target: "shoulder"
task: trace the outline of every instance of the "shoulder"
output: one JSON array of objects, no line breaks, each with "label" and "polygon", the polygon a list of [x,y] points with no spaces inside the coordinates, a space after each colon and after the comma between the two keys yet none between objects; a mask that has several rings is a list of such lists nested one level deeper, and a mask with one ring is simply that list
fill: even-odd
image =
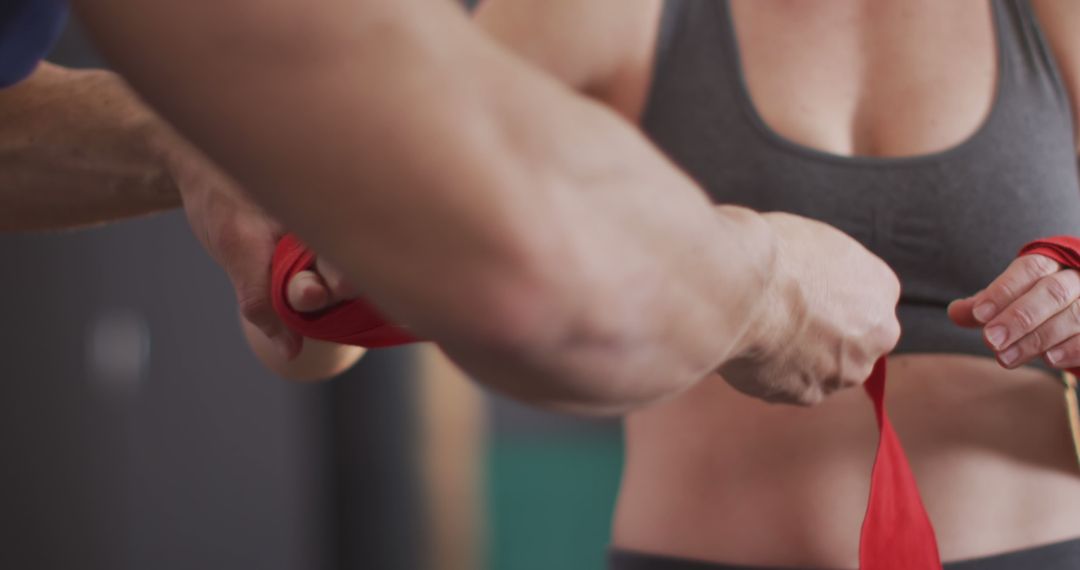
[{"label": "shoulder", "polygon": [[647,81],[651,66],[663,0],[484,0],[474,13],[477,24],[507,48],[542,68],[573,88],[615,105],[627,95],[627,74],[644,74],[643,80]]},{"label": "shoulder", "polygon": [[1080,152],[1080,32],[1080,3],[1073,0],[1033,0],[1032,5],[1058,65],[1064,83],[1070,97],[1076,131],[1078,135],[1077,147]]}]

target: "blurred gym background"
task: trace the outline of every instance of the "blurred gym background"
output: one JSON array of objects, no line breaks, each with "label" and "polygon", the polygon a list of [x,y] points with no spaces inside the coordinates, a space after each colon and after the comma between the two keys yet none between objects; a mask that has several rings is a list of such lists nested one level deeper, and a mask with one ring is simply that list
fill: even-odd
[{"label": "blurred gym background", "polygon": [[[0,502],[0,568],[44,570],[236,570],[352,570],[356,569],[467,570],[602,569],[622,454],[618,422],[584,420],[538,412],[479,391],[429,347],[370,352],[356,368],[328,384],[291,385],[264,372],[242,342],[229,282],[192,237],[181,212],[66,234],[0,236],[0,254],[9,268],[0,292]],[[102,65],[73,24],[50,59],[65,66],[90,67]]]}]

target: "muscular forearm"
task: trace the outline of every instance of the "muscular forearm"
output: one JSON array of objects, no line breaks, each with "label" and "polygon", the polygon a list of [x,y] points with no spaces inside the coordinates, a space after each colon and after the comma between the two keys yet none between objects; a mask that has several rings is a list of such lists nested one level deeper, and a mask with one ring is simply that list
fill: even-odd
[{"label": "muscular forearm", "polygon": [[315,11],[299,2],[276,3],[272,12],[253,0],[218,3],[163,2],[148,10],[134,0],[82,2],[82,13],[117,64],[143,93],[314,247],[336,262],[362,290],[393,315],[439,343],[477,379],[527,400],[582,411],[619,411],[687,388],[738,348],[743,329],[758,307],[757,294],[767,282],[773,247],[768,227],[753,213],[714,209],[697,188],[618,117],[572,93],[491,44],[446,2],[364,0],[326,4]]},{"label": "muscular forearm", "polygon": [[30,78],[11,88],[0,91],[0,230],[35,230],[87,225],[174,207],[180,203],[177,191],[150,143],[150,135],[161,124],[115,74],[105,71],[76,71],[43,63]]}]

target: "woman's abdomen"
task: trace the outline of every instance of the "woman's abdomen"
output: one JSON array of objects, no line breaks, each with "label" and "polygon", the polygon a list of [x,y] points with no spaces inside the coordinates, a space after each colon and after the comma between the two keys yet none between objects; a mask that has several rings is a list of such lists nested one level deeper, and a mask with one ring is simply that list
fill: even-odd
[{"label": "woman's abdomen", "polygon": [[[615,546],[648,552],[740,564],[815,567],[856,567],[858,540],[878,431],[867,395],[859,389],[845,391],[810,409],[766,404],[733,391],[720,377],[711,377],[678,398],[626,419],[627,459],[614,527]],[[946,560],[976,557],[1080,536],[1080,471],[1070,443],[1061,384],[1046,372],[1030,369],[1007,371],[986,358],[946,355],[906,355],[889,359],[888,410],[909,456]]]}]

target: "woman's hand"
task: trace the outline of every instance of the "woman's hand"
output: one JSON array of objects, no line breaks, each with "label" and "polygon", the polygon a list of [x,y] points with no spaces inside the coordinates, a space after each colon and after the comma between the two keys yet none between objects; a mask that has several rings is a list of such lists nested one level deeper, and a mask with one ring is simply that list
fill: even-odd
[{"label": "woman's hand", "polygon": [[954,301],[948,308],[949,318],[962,327],[982,327],[984,338],[996,353],[998,361],[1006,368],[1014,368],[1041,356],[1053,367],[1063,369],[1080,366],[1080,275],[1074,270],[1063,268],[1056,262],[1042,255],[1024,255],[1016,260],[985,289],[968,298]]}]

